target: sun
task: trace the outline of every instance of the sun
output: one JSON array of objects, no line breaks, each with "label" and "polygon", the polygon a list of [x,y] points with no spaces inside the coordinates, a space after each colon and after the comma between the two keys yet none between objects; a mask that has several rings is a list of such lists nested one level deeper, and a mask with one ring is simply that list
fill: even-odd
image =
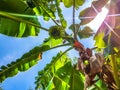
[{"label": "sun", "polygon": [[98,14],[95,19],[91,21],[88,25],[90,27],[95,31],[93,32],[96,32],[104,20],[108,12],[108,9],[104,7],[103,7],[101,12],[99,13]]}]

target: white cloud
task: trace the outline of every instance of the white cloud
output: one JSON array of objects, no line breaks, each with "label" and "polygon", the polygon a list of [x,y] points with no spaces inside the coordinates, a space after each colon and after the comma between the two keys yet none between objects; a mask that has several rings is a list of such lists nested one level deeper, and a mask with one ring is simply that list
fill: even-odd
[{"label": "white cloud", "polygon": [[15,54],[10,54],[12,55],[9,54],[7,55],[2,58],[1,58],[0,62],[0,66],[5,65],[11,62],[12,61],[16,60],[16,58]]}]

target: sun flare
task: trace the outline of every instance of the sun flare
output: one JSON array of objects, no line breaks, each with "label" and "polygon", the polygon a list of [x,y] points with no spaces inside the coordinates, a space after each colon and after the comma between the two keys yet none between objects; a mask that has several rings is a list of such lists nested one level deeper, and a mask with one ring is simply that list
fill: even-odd
[{"label": "sun flare", "polygon": [[104,20],[108,12],[108,9],[104,7],[103,7],[101,12],[99,13],[98,14],[95,19],[88,24],[88,26],[90,26],[93,30],[94,28],[95,33],[96,32]]}]

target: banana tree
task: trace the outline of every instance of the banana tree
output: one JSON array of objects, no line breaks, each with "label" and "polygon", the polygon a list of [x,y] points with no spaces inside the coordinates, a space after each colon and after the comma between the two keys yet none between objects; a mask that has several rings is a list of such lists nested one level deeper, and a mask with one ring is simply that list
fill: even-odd
[{"label": "banana tree", "polygon": [[[35,78],[36,90],[85,90],[89,89],[96,90],[96,89],[100,90],[104,90],[108,89],[113,90],[120,90],[120,82],[119,73],[120,69],[119,67],[120,63],[119,61],[120,57],[119,53],[120,51],[119,34],[119,28],[120,30],[119,23],[120,20],[119,15],[119,11],[120,0],[103,0],[89,1],[92,5],[88,7],[81,11],[80,10],[82,5],[85,5],[87,1],[83,0],[0,0],[0,33],[5,35],[10,36],[17,38],[21,38],[31,36],[38,36],[41,30],[47,31],[50,36],[46,38],[41,45],[35,47],[27,53],[26,53],[21,57],[16,60],[16,61],[6,65],[2,65],[0,69],[0,82],[3,83],[6,78],[12,77],[21,72],[25,71],[29,69],[35,65],[43,58],[42,54],[49,50],[67,46],[69,47],[65,51],[61,51],[53,57],[50,63],[46,65],[44,69],[38,72],[38,76]],[[101,12],[103,7],[108,8],[108,13],[105,19],[99,28],[96,33],[86,24],[90,23],[97,16],[99,12]],[[61,8],[61,5],[72,10],[72,25],[66,24],[69,22],[64,16],[63,12],[63,8]],[[81,39],[85,39],[90,37],[94,37],[95,43],[94,48],[89,48],[85,47],[85,45],[81,43]],[[79,58],[75,61],[66,54],[72,49],[76,50],[79,54]],[[46,21],[50,23],[51,21],[55,24],[47,28],[42,26],[40,21],[39,23],[39,17],[43,18]],[[80,20],[81,21],[76,23],[76,15]],[[79,11],[79,15],[77,16],[75,11]],[[72,31],[72,34],[69,34],[70,30]]]}]

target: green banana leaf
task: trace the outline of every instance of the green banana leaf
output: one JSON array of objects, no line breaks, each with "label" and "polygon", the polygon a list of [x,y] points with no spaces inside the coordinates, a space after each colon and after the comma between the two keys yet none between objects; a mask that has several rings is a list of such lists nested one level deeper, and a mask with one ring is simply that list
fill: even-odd
[{"label": "green banana leaf", "polygon": [[39,32],[39,28],[38,28],[33,25],[31,25],[25,22],[33,23],[39,26],[40,26],[40,22],[39,24],[38,19],[34,12],[32,8],[28,7],[27,3],[25,1],[19,0],[0,0],[0,33],[8,36],[19,37],[35,36],[37,36]]},{"label": "green banana leaf", "polygon": [[47,45],[45,45],[40,47],[38,46],[37,46],[31,50],[27,53],[22,56],[22,57],[18,59],[14,62],[10,62],[12,63],[8,64],[5,66],[4,65],[0,67],[0,82],[2,82],[9,77],[11,77],[17,74],[19,73],[17,72],[22,72],[27,70],[33,66],[38,63],[38,60],[42,59],[42,52],[43,52],[49,49],[49,46]]},{"label": "green banana leaf", "polygon": [[73,67],[75,66],[72,66],[70,58],[69,59],[65,53],[62,57],[61,55],[63,54],[61,52],[59,53],[54,57],[52,59],[51,63],[47,65],[46,66],[44,69],[45,70],[39,71],[37,78],[36,76],[36,83],[35,81],[36,87],[35,89],[37,90],[39,89],[46,90],[83,90],[84,88],[83,78],[82,74],[78,73],[80,72],[78,71]]}]

